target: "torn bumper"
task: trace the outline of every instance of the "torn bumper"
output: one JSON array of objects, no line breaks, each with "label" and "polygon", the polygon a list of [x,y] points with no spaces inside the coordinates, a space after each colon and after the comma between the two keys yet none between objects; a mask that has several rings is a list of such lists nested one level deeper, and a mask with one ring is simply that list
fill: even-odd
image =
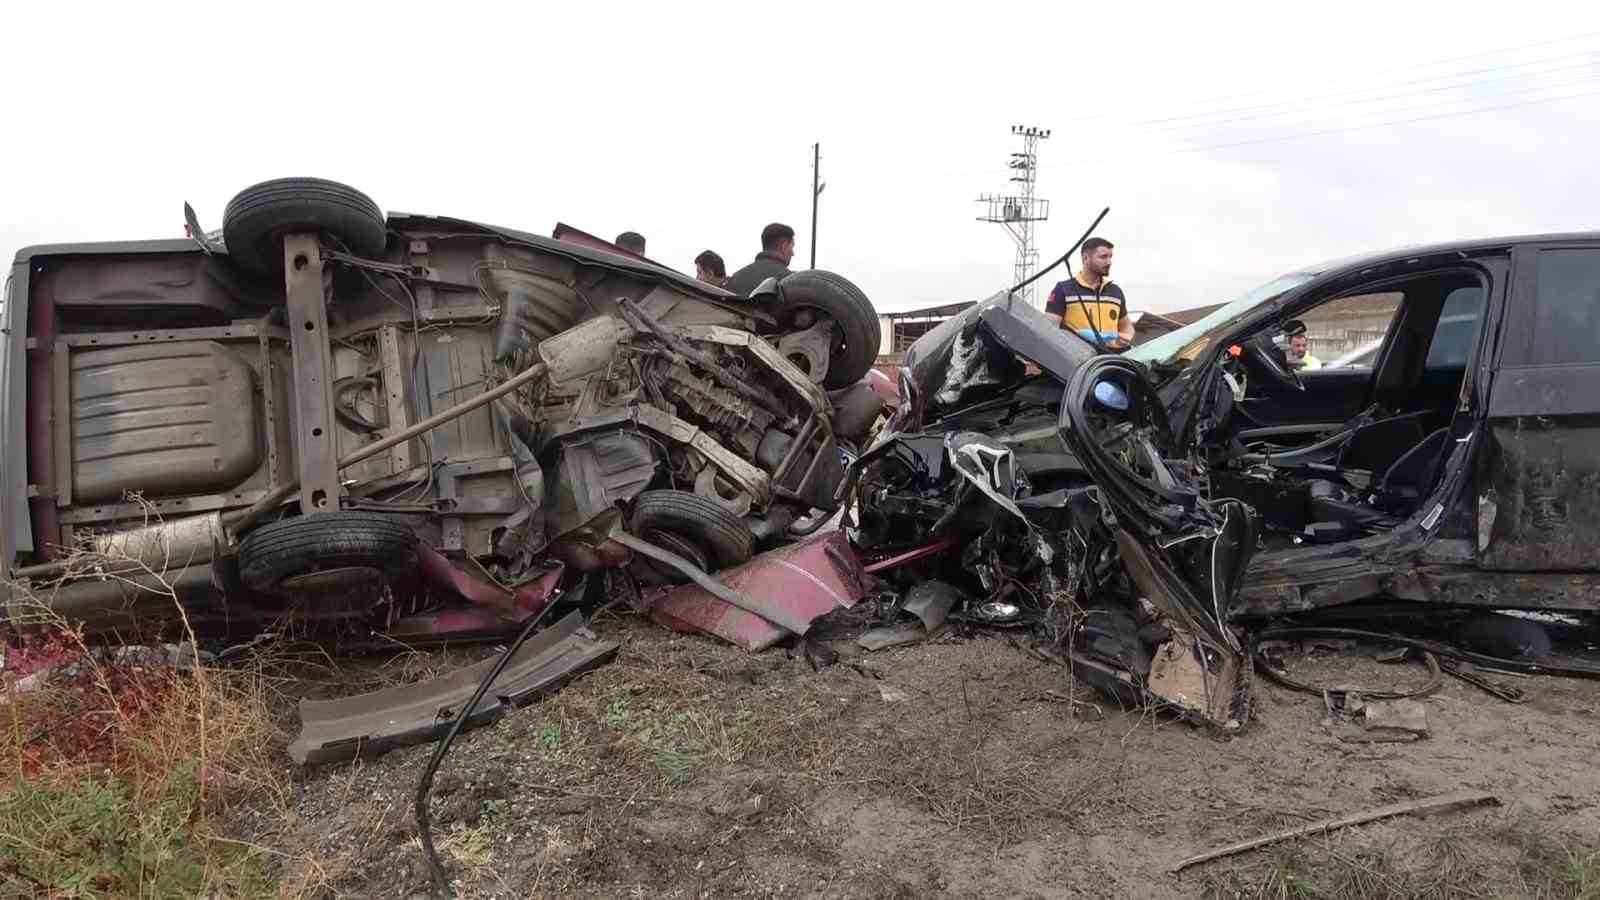
[{"label": "torn bumper", "polygon": [[574,612],[525,642],[474,710],[462,709],[497,660],[491,658],[426,682],[403,685],[336,700],[301,700],[299,707],[303,730],[289,746],[290,757],[300,765],[320,764],[379,754],[397,747],[441,739],[458,716],[468,716],[464,727],[475,727],[495,721],[509,709],[523,705],[557,689],[576,676],[608,662],[618,650],[619,643],[599,640],[584,627],[582,614]]}]

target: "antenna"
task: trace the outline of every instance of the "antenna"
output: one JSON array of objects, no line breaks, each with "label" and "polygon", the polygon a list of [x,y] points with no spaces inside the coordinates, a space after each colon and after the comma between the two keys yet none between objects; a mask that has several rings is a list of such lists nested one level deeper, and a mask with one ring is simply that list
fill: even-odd
[{"label": "antenna", "polygon": [[1048,220],[1049,201],[1035,198],[1038,141],[1050,137],[1050,130],[1029,126],[1015,125],[1011,130],[1014,136],[1021,138],[1023,150],[1011,153],[1007,164],[1012,173],[1009,179],[1015,192],[1002,195],[985,194],[979,197],[978,202],[985,205],[985,214],[979,216],[978,220],[1002,225],[1016,244],[1013,284],[1023,285],[1022,298],[1030,305],[1034,304],[1036,294],[1029,277],[1038,264],[1038,253],[1034,246],[1034,223]]}]

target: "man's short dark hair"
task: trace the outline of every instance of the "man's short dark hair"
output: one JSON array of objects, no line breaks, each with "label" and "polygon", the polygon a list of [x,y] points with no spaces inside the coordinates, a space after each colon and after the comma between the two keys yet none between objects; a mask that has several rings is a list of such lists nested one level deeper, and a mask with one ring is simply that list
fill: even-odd
[{"label": "man's short dark hair", "polygon": [[791,240],[795,238],[795,232],[793,228],[780,223],[771,223],[762,230],[761,239],[763,250],[773,250],[782,240]]},{"label": "man's short dark hair", "polygon": [[1115,246],[1109,241],[1100,237],[1091,237],[1082,244],[1081,253],[1085,255],[1091,254],[1102,248],[1112,249]]},{"label": "man's short dark hair", "polygon": [[705,250],[696,257],[694,261],[697,267],[703,268],[718,278],[727,276],[724,260],[716,252],[709,250]]},{"label": "man's short dark hair", "polygon": [[619,247],[641,255],[645,252],[646,240],[641,234],[631,231],[625,231],[617,236],[614,242]]}]

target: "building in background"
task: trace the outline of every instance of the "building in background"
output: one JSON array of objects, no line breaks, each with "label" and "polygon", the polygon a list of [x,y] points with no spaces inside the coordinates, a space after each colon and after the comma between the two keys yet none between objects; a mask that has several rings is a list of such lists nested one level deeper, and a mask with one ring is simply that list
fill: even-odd
[{"label": "building in background", "polygon": [[[1324,360],[1332,360],[1382,339],[1398,303],[1398,294],[1377,294],[1346,298],[1328,304],[1304,316],[1311,353]],[[891,378],[897,378],[906,351],[914,341],[938,325],[974,305],[969,301],[880,314],[880,352],[874,367]],[[1129,314],[1135,321],[1137,346],[1193,323],[1220,308],[1223,304],[1211,304],[1165,313],[1137,310]]]},{"label": "building in background", "polygon": [[897,379],[899,370],[903,363],[905,352],[915,340],[935,327],[974,305],[974,300],[912,310],[900,311],[880,314],[880,351],[874,367],[892,379]]},{"label": "building in background", "polygon": [[[1401,299],[1400,293],[1388,292],[1340,298],[1324,304],[1299,318],[1305,323],[1310,353],[1325,361],[1338,359],[1356,351],[1370,348],[1383,340]],[[1192,323],[1220,308],[1220,303],[1160,314],[1136,312],[1137,344]]]}]

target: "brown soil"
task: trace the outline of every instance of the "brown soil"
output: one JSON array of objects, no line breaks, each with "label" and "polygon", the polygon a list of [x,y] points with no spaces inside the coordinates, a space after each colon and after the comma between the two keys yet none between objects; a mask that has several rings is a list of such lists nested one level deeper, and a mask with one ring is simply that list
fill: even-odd
[{"label": "brown soil", "polygon": [[[1226,739],[1146,711],[1116,709],[998,634],[959,636],[870,655],[838,640],[839,662],[816,672],[804,657],[777,649],[754,657],[706,638],[674,636],[639,620],[606,616],[595,630],[625,642],[619,659],[547,699],[459,740],[436,783],[436,833],[461,896],[1108,897],[1299,896],[1292,853],[1352,863],[1356,885],[1371,871],[1378,889],[1339,896],[1432,895],[1508,896],[1542,891],[1528,880],[1527,834],[1536,833],[1571,849],[1600,846],[1600,683],[1541,677],[1511,680],[1531,698],[1513,706],[1452,679],[1424,702],[1432,735],[1414,744],[1352,744],[1339,740],[1320,699],[1257,679],[1255,720],[1242,734]],[[294,816],[285,824],[240,814],[252,840],[281,852],[291,893],[401,898],[428,891],[428,880],[413,825],[411,799],[428,746],[300,775]],[[1170,864],[1202,848],[1373,806],[1469,788],[1494,792],[1502,806],[1421,819],[1390,820],[1169,875]],[[1359,647],[1329,659],[1296,661],[1295,673],[1327,683],[1415,684],[1422,668],[1377,664]]]}]

